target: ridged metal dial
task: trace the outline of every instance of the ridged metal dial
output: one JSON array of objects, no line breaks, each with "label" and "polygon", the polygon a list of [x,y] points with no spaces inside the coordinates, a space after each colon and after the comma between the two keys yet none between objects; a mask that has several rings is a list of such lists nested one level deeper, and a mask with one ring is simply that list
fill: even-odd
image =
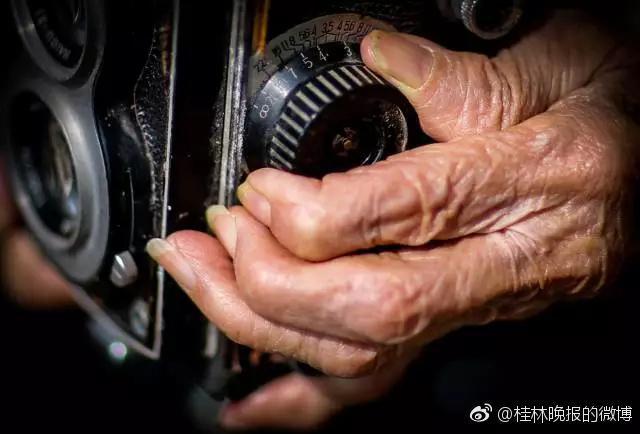
[{"label": "ridged metal dial", "polygon": [[347,170],[359,165],[370,164],[391,154],[403,151],[411,141],[410,135],[416,128],[415,113],[402,94],[364,65],[359,53],[359,44],[341,41],[323,44],[298,53],[267,79],[252,101],[249,114],[247,162],[250,171],[264,166],[319,177],[331,172]]},{"label": "ridged metal dial", "polygon": [[296,91],[287,102],[275,126],[274,133],[268,145],[268,165],[272,167],[290,171],[294,170],[298,148],[306,132],[316,118],[329,106],[350,92],[370,86],[386,86],[388,85],[363,64],[347,64],[327,69],[307,82]]}]

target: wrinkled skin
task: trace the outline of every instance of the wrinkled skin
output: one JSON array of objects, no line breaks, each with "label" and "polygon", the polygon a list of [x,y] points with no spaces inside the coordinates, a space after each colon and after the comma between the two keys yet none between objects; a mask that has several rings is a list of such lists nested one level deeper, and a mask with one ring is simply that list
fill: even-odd
[{"label": "wrinkled skin", "polygon": [[399,88],[417,108],[424,131],[438,142],[397,155],[384,162],[315,180],[268,169],[253,172],[237,193],[243,207],[209,209],[208,219],[217,239],[205,234],[183,231],[150,243],[148,250],[176,279],[204,313],[233,340],[263,351],[277,352],[303,361],[332,375],[357,379],[285,377],[263,387],[244,401],[226,408],[221,422],[232,429],[279,425],[306,429],[323,421],[344,406],[377,397],[395,382],[414,353],[426,343],[462,326],[530,316],[559,300],[594,295],[614,279],[625,252],[630,218],[626,210],[632,191],[640,132],[626,110],[637,103],[637,92],[631,87],[635,59],[597,26],[571,12],[558,13],[547,24],[491,59],[477,54],[452,52],[414,36],[374,32],[361,43],[365,63]]},{"label": "wrinkled skin", "polygon": [[[626,252],[630,217],[625,208],[633,192],[639,130],[628,112],[640,99],[634,86],[635,52],[628,52],[598,26],[573,13],[559,13],[545,25],[491,59],[477,54],[452,52],[417,37],[375,31],[362,42],[362,53],[367,65],[398,87],[418,110],[424,131],[437,141],[372,166],[313,180],[265,168],[252,174],[238,192],[243,207],[209,209],[208,218],[216,237],[187,230],[149,243],[149,253],[170,272],[210,320],[234,340],[257,349],[296,358],[337,377],[311,378],[295,374],[280,378],[225,409],[220,421],[229,428],[283,427],[309,428],[320,424],[343,407],[374,399],[387,391],[396,382],[411,359],[426,343],[462,326],[529,316],[560,300],[594,295],[611,283]],[[32,294],[25,275],[19,282],[10,274],[12,294]],[[16,243],[4,243],[3,261],[18,261]],[[55,279],[49,281],[53,289],[65,286]],[[16,299],[29,300],[31,295],[16,295]]]}]

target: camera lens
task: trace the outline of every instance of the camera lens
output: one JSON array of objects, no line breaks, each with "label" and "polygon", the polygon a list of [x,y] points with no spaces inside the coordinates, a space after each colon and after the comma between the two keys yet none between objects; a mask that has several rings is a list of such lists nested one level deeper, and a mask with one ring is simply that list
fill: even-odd
[{"label": "camera lens", "polygon": [[34,95],[24,94],[17,99],[13,108],[12,129],[12,144],[14,150],[16,169],[33,208],[37,211],[39,218],[51,231],[64,238],[71,238],[78,229],[79,211],[78,184],[69,143],[61,125],[45,104]]},{"label": "camera lens", "polygon": [[513,8],[513,2],[509,0],[497,0],[493,2],[478,2],[475,15],[478,28],[484,31],[490,31],[501,28],[510,18]]},{"label": "camera lens", "polygon": [[513,29],[519,21],[522,14],[523,4],[523,0],[452,0],[453,6],[457,16],[462,20],[465,26],[469,30],[478,36],[485,39],[494,39],[503,36]]},{"label": "camera lens", "polygon": [[51,56],[66,67],[76,66],[81,58],[86,42],[87,35],[86,30],[86,12],[83,0],[65,0],[52,2],[45,0],[28,0],[27,3],[35,29],[43,45]]},{"label": "camera lens", "polygon": [[59,81],[66,81],[91,67],[97,53],[97,42],[101,33],[97,20],[101,12],[100,3],[84,0],[12,0],[14,18],[20,35],[31,58],[45,73]]}]

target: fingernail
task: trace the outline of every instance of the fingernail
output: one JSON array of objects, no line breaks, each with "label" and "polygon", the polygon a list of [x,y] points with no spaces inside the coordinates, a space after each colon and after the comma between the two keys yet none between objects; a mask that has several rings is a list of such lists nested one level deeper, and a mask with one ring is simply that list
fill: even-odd
[{"label": "fingernail", "polygon": [[235,218],[223,205],[213,205],[206,210],[206,218],[210,228],[214,233],[216,237],[222,244],[230,255],[233,256],[235,252],[235,247],[237,234]]},{"label": "fingernail", "polygon": [[228,215],[230,214],[228,210],[225,206],[221,205],[213,205],[208,207],[206,211],[206,216],[208,223],[212,226],[218,216],[224,215]]},{"label": "fingernail", "polygon": [[146,248],[147,253],[161,266],[162,266],[185,291],[189,291],[196,287],[197,283],[197,277],[187,260],[181,252],[170,243],[162,239],[156,238],[148,242]]},{"label": "fingernail", "polygon": [[271,207],[269,202],[266,197],[256,191],[249,182],[245,182],[238,187],[237,192],[238,199],[247,210],[265,225],[269,225],[271,216]]},{"label": "fingernail", "polygon": [[415,90],[421,87],[427,80],[429,76],[433,62],[433,58],[432,54],[429,50],[406,38],[401,36],[397,33],[379,31],[375,31],[370,34],[371,42],[371,54],[376,64],[382,73],[387,75],[401,84]]}]

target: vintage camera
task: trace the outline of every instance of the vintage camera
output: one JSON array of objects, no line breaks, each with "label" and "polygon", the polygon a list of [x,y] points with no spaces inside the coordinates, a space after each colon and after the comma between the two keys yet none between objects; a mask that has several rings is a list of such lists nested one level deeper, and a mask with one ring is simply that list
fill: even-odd
[{"label": "vintage camera", "polygon": [[16,31],[0,106],[0,135],[5,165],[19,210],[43,252],[68,280],[77,285],[76,300],[124,346],[145,358],[162,362],[220,396],[228,393],[231,378],[263,378],[254,373],[273,365],[226,340],[208,323],[170,279],[143,253],[146,241],[185,228],[205,230],[203,215],[207,205],[235,203],[235,190],[250,171],[267,166],[315,177],[373,162],[427,141],[420,131],[416,115],[403,96],[364,65],[359,53],[359,41],[374,29],[391,29],[423,35],[457,48],[478,47],[509,32],[521,16],[520,0],[361,1],[349,0],[299,2],[256,0],[213,1],[163,0],[128,1],[114,0],[12,0],[8,11]]}]

